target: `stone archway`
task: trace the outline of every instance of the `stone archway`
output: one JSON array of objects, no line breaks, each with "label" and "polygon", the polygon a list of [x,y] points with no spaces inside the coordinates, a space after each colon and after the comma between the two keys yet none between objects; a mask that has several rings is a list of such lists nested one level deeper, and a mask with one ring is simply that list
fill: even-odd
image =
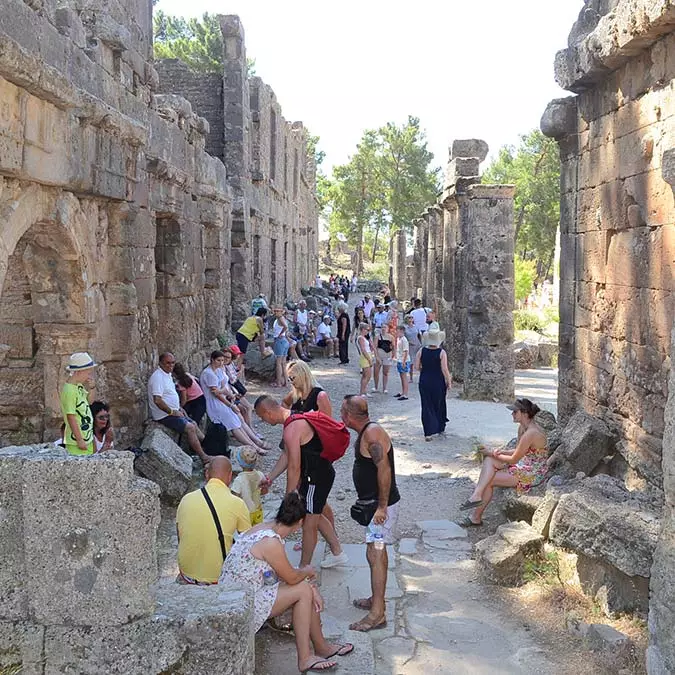
[{"label": "stone archway", "polygon": [[[74,223],[65,226],[61,221],[75,221],[75,212],[67,208],[69,200],[40,198],[32,193],[14,201],[14,216],[8,220],[0,242],[2,251],[0,290],[0,445],[38,442],[58,438],[61,423],[59,392],[65,377],[64,367],[69,354],[75,351],[94,349],[95,325],[91,317],[91,282],[87,274],[87,266],[79,244],[71,229]],[[40,219],[28,223],[24,205],[30,196],[32,216]]]}]

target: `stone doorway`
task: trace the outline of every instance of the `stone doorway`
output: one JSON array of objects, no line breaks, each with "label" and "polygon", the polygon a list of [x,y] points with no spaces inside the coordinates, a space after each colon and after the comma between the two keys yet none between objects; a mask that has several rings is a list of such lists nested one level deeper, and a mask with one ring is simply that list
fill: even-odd
[{"label": "stone doorway", "polygon": [[61,423],[59,392],[66,375],[64,367],[71,352],[92,349],[96,324],[87,321],[87,298],[89,284],[75,241],[64,227],[52,221],[35,222],[20,238],[8,258],[0,299],[0,446],[38,442],[59,438]]}]

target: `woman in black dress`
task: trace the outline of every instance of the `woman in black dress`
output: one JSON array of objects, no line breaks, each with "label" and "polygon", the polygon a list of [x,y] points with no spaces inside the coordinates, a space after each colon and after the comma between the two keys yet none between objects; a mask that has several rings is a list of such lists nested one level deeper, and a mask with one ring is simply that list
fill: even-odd
[{"label": "woman in black dress", "polygon": [[420,373],[419,382],[419,388],[421,404],[421,418],[426,442],[431,440],[434,435],[444,433],[447,421],[446,397],[452,385],[452,379],[448,368],[446,352],[440,347],[446,336],[440,328],[437,322],[433,322],[422,338],[422,349],[416,354],[415,367]]}]

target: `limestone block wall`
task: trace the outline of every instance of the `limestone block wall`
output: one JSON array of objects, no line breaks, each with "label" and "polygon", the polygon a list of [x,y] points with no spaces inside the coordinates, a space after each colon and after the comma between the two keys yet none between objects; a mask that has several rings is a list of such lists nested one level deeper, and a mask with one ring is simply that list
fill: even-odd
[{"label": "limestone block wall", "polygon": [[635,486],[662,485],[661,451],[670,362],[670,335],[673,319],[673,270],[675,266],[675,209],[672,190],[661,174],[663,152],[675,146],[675,34],[672,9],[659,2],[620,0],[612,12],[573,29],[570,47],[556,56],[556,80],[578,96],[552,102],[542,120],[542,131],[559,140],[562,160],[561,191],[561,263],[559,411],[564,421],[579,407],[605,419],[620,439],[616,471]]},{"label": "limestone block wall", "polygon": [[408,293],[422,299],[425,305],[434,308],[446,336],[445,346],[453,376],[464,383],[464,395],[469,398],[511,400],[514,388],[513,325],[514,291],[514,255],[513,186],[480,185],[479,165],[487,155],[488,147],[483,141],[466,140],[453,142],[442,199],[414,222],[413,266],[409,271],[405,262],[405,236],[400,234],[392,268],[393,282],[399,297],[408,297]]},{"label": "limestone block wall", "polygon": [[57,439],[61,422],[58,395],[69,353],[90,350],[100,364],[93,395],[109,401],[121,443],[137,439],[146,415],[145,383],[160,350],[170,349],[194,368],[200,368],[207,344],[229,323],[230,212],[232,199],[223,163],[204,152],[208,123],[194,113],[188,101],[176,96],[154,96],[157,74],[145,59],[149,53],[150,3],[110,4],[110,15],[67,5],[39,11],[19,0],[6,0],[0,15],[0,97],[0,209],[3,214],[0,232],[0,356],[0,444]]},{"label": "limestone block wall", "polygon": [[315,162],[307,151],[307,134],[301,122],[286,122],[273,90],[258,77],[248,77],[244,31],[238,16],[225,16],[220,18],[224,42],[224,71],[221,84],[215,83],[215,76],[190,72],[185,65],[175,60],[164,60],[158,63],[161,90],[182,95],[209,121],[210,131],[207,137],[207,151],[223,160],[227,168],[227,176],[233,192],[230,277],[232,314],[235,328],[248,315],[251,297],[262,291],[270,302],[280,302],[299,291],[300,287],[310,284],[318,268],[318,209],[315,192]]}]

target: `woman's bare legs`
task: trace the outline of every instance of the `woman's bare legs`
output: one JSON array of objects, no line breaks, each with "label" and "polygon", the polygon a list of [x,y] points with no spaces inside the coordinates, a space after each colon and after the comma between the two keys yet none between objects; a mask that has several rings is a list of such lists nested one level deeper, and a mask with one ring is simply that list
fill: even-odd
[{"label": "woman's bare legs", "polygon": [[276,357],[276,378],[275,383],[277,387],[286,387],[286,376],[285,372],[286,356],[282,356],[280,357]]},{"label": "woman's bare legs", "polygon": [[361,382],[360,389],[360,395],[364,396],[367,392],[367,387],[371,377],[371,371],[373,367],[370,366],[362,368]]},{"label": "woman's bare legs", "polygon": [[242,396],[239,400],[238,406],[242,417],[245,423],[253,430],[252,421],[252,412],[253,408],[250,402]]},{"label": "woman's bare legs", "polygon": [[382,370],[383,374],[382,378],[383,388],[383,392],[386,392],[388,388],[388,380],[390,368],[390,366],[383,365]]},{"label": "woman's bare legs", "polygon": [[482,500],[482,504],[473,510],[470,519],[477,524],[482,521],[482,515],[493,497],[494,487],[516,487],[518,481],[517,477],[512,475],[507,470],[500,468],[505,465],[491,457],[486,457],[481,468],[481,472],[477,486],[471,496],[471,501],[475,501]]},{"label": "woman's bare legs", "polygon": [[250,445],[254,447],[259,454],[267,454],[267,450],[260,445],[260,441],[244,422],[241,427],[230,430],[235,439],[244,445]]},{"label": "woman's bare legs", "polygon": [[373,378],[374,384],[373,386],[374,390],[378,390],[379,386],[379,380],[380,372],[382,368],[381,362],[379,360],[375,360]]},{"label": "woman's bare legs", "polygon": [[[279,616],[292,606],[293,616],[293,626],[295,635],[298,658],[298,667],[301,672],[309,667],[317,660],[317,656],[321,658],[338,650],[340,645],[328,643],[323,636],[319,614],[314,609],[312,588],[306,581],[292,586],[284,585],[279,586],[276,600],[270,613],[271,617]],[[329,663],[337,663],[333,661]]]}]

